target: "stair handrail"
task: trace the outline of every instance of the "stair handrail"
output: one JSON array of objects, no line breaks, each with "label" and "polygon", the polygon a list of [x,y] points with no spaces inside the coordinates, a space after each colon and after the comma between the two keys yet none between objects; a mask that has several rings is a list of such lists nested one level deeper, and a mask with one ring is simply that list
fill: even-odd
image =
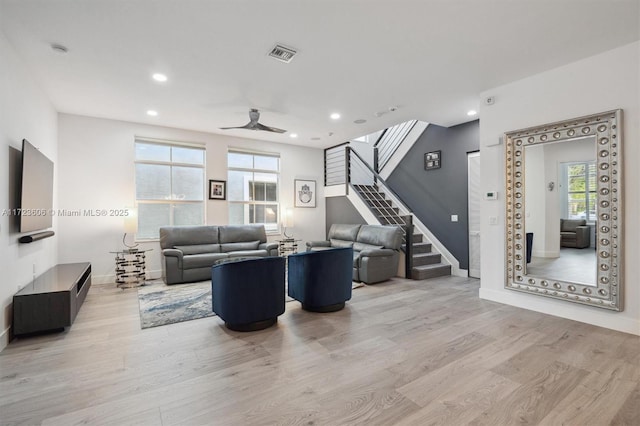
[{"label": "stair handrail", "polygon": [[407,136],[415,126],[419,120],[408,120],[408,121],[397,124],[384,130],[374,145],[374,167],[377,172],[381,171],[391,159]]},{"label": "stair handrail", "polygon": [[393,195],[400,206],[404,212],[408,215],[413,215],[413,212],[389,186],[386,182],[354,149],[349,146],[345,146],[346,160],[346,192],[348,195],[349,187],[351,183],[350,164],[350,153],[353,153],[368,170],[373,174],[375,182],[380,182],[384,187],[386,192],[388,192]]},{"label": "stair handrail", "polygon": [[[327,154],[328,152],[345,145],[347,145],[351,142],[347,141],[324,149],[324,186],[329,186],[328,179],[329,181],[329,176],[327,160]],[[338,185],[343,184],[340,182],[338,183],[334,183],[330,185]],[[339,174],[337,177],[340,178]],[[336,177],[335,175],[332,177]],[[345,175],[345,179],[346,181],[346,177]]]},{"label": "stair handrail", "polygon": [[[384,191],[393,195],[399,205],[405,212],[405,225],[400,227],[404,229],[404,236],[405,242],[404,246],[405,258],[405,277],[411,279],[413,266],[413,249],[412,245],[413,237],[413,212],[404,204],[396,193],[387,185],[385,180],[351,147],[348,144],[345,148],[345,175],[346,179],[345,186],[346,194],[349,194],[349,188],[351,185],[351,153],[355,154],[356,158],[371,172],[374,177],[374,184],[384,187]],[[361,195],[356,191],[359,197]]]}]

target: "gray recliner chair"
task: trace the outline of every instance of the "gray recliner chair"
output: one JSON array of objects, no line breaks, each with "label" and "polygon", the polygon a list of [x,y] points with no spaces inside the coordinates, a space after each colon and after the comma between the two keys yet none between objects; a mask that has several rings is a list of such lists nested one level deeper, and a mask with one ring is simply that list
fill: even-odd
[{"label": "gray recliner chair", "polygon": [[586,224],[586,220],[584,219],[573,220],[569,219],[560,219],[560,246],[563,247],[582,248],[586,248],[590,246],[590,226]]},{"label": "gray recliner chair", "polygon": [[353,247],[353,280],[370,284],[387,280],[397,274],[403,235],[403,231],[399,226],[387,225],[334,224],[333,223],[328,234],[328,241],[317,241],[307,242],[307,251],[316,251],[330,248],[345,247]]}]

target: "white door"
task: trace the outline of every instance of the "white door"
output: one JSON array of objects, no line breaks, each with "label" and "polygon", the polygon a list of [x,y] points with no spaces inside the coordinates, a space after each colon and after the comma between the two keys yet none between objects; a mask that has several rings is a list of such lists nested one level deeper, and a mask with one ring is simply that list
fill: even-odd
[{"label": "white door", "polygon": [[476,278],[480,278],[480,208],[481,201],[480,176],[480,153],[477,152],[468,154],[468,203],[469,259],[468,276]]}]

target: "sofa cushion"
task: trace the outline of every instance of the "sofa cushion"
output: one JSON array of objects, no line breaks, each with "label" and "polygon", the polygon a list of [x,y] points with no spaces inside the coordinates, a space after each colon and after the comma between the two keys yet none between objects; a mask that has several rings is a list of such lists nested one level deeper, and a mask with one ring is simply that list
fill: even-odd
[{"label": "sofa cushion", "polygon": [[231,258],[234,257],[268,257],[268,253],[267,250],[243,250],[241,251],[233,251],[225,253]]},{"label": "sofa cushion", "polygon": [[219,241],[221,244],[243,242],[252,242],[256,241],[261,242],[267,242],[266,233],[264,225],[228,225],[219,227]]},{"label": "sofa cushion", "polygon": [[331,243],[331,247],[338,248],[353,247],[353,241],[348,241],[337,239],[331,239],[330,242]]},{"label": "sofa cushion", "polygon": [[177,249],[182,251],[184,255],[200,254],[207,253],[220,253],[220,248],[219,244],[198,244],[196,245],[189,245],[173,246]]},{"label": "sofa cushion", "polygon": [[367,244],[359,242],[355,242],[353,245],[353,250],[359,252],[366,249],[380,249],[384,247],[380,245],[375,245]]},{"label": "sofa cushion", "polygon": [[359,230],[361,226],[360,224],[333,224],[330,228],[328,236],[329,240],[333,240],[334,239],[338,240],[351,241],[355,241]]},{"label": "sofa cushion", "polygon": [[358,233],[357,239],[355,241],[371,245],[384,247],[396,250],[399,250],[402,242],[403,232],[399,226],[391,225],[362,225]]},{"label": "sofa cushion", "polygon": [[205,254],[201,254],[187,255],[183,257],[183,269],[192,269],[212,266],[217,260],[229,257],[226,253],[207,253]]},{"label": "sofa cushion", "polygon": [[586,220],[584,219],[578,219],[574,220],[566,219],[561,219],[561,232],[576,232],[577,227],[580,226],[585,226],[586,224]]},{"label": "sofa cushion", "polygon": [[162,227],[159,229],[160,237],[160,244],[162,249],[173,248],[176,246],[197,245],[208,244],[218,244],[218,226],[176,226],[174,227]]},{"label": "sofa cushion", "polygon": [[224,243],[220,245],[221,251],[222,252],[246,251],[249,250],[257,250],[260,243],[260,241],[251,241],[249,242],[238,242]]}]

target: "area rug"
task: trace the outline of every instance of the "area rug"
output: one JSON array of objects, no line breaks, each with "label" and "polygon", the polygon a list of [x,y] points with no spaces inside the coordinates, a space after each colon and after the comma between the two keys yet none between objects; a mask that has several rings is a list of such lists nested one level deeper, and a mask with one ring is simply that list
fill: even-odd
[{"label": "area rug", "polygon": [[[144,286],[138,288],[138,294],[141,328],[143,329],[191,320],[215,316],[212,311],[211,290],[211,281],[206,281],[168,286],[159,280],[149,282]],[[353,288],[359,288],[364,284],[353,282]],[[286,302],[294,300],[286,296]]]},{"label": "area rug", "polygon": [[142,329],[197,319],[213,316],[211,297],[211,281],[205,281],[194,283],[168,286],[161,281],[151,281],[145,286],[138,288],[138,295],[141,325]]}]

